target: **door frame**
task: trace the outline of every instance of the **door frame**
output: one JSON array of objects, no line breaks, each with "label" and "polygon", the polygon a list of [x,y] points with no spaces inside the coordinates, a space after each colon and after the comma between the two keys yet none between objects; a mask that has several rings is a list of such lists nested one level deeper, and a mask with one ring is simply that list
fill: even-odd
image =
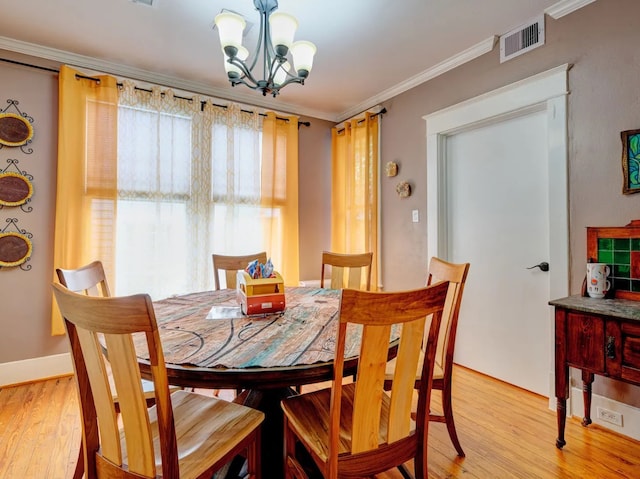
[{"label": "door frame", "polygon": [[[427,243],[428,257],[437,256],[447,260],[447,226],[448,218],[446,164],[446,138],[451,135],[483,125],[505,120],[535,111],[546,111],[547,133],[549,198],[549,282],[551,299],[569,296],[569,235],[567,105],[569,63],[552,69],[422,117],[426,122],[427,158]],[[549,376],[549,405],[553,410],[556,404],[552,402],[555,382],[554,371],[554,329],[552,325],[550,341]],[[553,313],[550,306],[550,321],[553,326]]]}]

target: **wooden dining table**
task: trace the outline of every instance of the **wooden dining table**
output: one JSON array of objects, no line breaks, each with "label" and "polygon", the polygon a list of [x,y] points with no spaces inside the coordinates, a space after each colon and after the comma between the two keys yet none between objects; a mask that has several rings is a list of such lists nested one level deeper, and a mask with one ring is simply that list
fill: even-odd
[{"label": "wooden dining table", "polygon": [[[266,412],[262,430],[262,477],[272,479],[283,478],[283,416],[279,401],[296,393],[294,387],[332,379],[340,295],[340,290],[292,287],[285,289],[286,306],[284,311],[265,315],[247,316],[241,313],[235,290],[208,291],[172,297],[153,302],[165,357],[169,383],[178,386],[213,389],[228,388],[242,391],[235,400]],[[345,376],[355,374],[360,340],[360,331],[355,329],[350,332],[345,352]],[[136,344],[142,377],[151,378],[148,358],[141,339]],[[389,357],[393,357],[395,350],[391,342]]]}]

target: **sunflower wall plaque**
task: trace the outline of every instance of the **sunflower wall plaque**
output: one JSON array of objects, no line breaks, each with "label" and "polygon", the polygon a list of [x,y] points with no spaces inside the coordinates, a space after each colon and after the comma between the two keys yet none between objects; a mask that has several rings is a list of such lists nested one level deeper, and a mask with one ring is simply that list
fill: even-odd
[{"label": "sunflower wall plaque", "polygon": [[20,110],[18,107],[19,102],[17,100],[7,99],[8,106],[0,111],[0,149],[7,147],[19,147],[25,154],[30,154],[34,151],[29,148],[25,148],[32,140],[34,133],[33,124],[33,118]]},{"label": "sunflower wall plaque", "polygon": [[0,144],[11,147],[24,146],[33,136],[33,128],[31,124],[26,118],[14,113],[0,113]]},{"label": "sunflower wall plaque", "polygon": [[19,206],[24,204],[30,199],[33,194],[33,186],[28,177],[19,173],[9,172],[0,172],[0,206]]},{"label": "sunflower wall plaque", "polygon": [[[24,230],[20,230],[17,226],[17,218],[10,218],[6,220],[8,224],[4,229],[0,230],[0,268],[20,266],[21,269],[28,270],[30,266],[25,268],[23,264],[31,257],[33,246],[31,240],[32,234]],[[16,231],[7,231],[12,225]]]}]

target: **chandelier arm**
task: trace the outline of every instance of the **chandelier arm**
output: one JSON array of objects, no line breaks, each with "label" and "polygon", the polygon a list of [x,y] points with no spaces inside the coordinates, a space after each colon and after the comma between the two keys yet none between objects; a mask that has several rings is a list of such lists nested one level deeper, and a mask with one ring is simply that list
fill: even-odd
[{"label": "chandelier arm", "polygon": [[260,28],[256,47],[253,60],[250,67],[247,69],[252,72],[254,68],[260,55],[259,54],[262,47],[263,38],[265,33],[265,24],[267,16],[266,12],[259,4],[256,0],[255,5],[260,14]]},{"label": "chandelier arm", "polygon": [[[236,57],[232,58],[229,58],[227,61],[240,69],[243,75],[242,78],[246,77],[252,84],[258,85],[258,81],[254,77],[251,72],[251,69],[247,67],[245,63],[241,60]],[[247,84],[246,82],[243,83]]]},{"label": "chandelier arm", "polygon": [[[291,71],[285,69],[284,71],[285,71],[287,78],[292,79],[296,79],[303,80],[306,78],[297,74],[297,71],[296,74],[291,73]],[[288,81],[288,83],[292,83],[290,82]],[[295,71],[294,69],[293,71]]]},{"label": "chandelier arm", "polygon": [[232,87],[238,84],[242,84],[253,90],[257,90],[261,88],[256,84],[251,84],[247,82],[242,78],[231,80]]},{"label": "chandelier arm", "polygon": [[[263,53],[263,77],[266,77],[268,85],[273,85],[273,80],[275,73],[274,64],[277,64],[278,58],[272,45],[271,32],[268,18],[271,12],[265,14],[264,50]],[[266,76],[268,71],[268,77]]]},{"label": "chandelier arm", "polygon": [[303,85],[305,79],[301,77],[291,77],[277,87],[278,90],[289,84],[294,83],[299,83]]},{"label": "chandelier arm", "polygon": [[278,61],[278,58],[276,58],[270,63],[269,68],[269,74],[267,80],[268,83],[275,86],[274,79],[278,69],[283,69],[288,74],[287,70],[284,69],[284,65],[282,61]]}]

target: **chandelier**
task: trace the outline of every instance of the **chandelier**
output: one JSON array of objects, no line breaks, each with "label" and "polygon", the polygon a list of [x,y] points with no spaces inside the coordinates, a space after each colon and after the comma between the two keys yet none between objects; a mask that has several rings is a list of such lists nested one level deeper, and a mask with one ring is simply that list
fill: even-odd
[{"label": "chandelier", "polygon": [[[254,0],[254,4],[260,15],[260,30],[257,45],[252,60],[248,62],[249,52],[242,44],[242,36],[246,23],[241,15],[228,11],[224,11],[215,17],[215,24],[218,29],[221,44],[225,57],[225,68],[228,78],[232,85],[243,84],[252,89],[261,91],[264,96],[271,94],[275,97],[283,87],[291,83],[303,83],[311,71],[316,48],[313,43],[306,41],[293,41],[298,22],[293,16],[275,11],[278,7],[278,0]],[[254,72],[259,60],[262,65],[262,76],[260,80]],[[288,52],[292,53],[293,69],[288,58]]]}]

